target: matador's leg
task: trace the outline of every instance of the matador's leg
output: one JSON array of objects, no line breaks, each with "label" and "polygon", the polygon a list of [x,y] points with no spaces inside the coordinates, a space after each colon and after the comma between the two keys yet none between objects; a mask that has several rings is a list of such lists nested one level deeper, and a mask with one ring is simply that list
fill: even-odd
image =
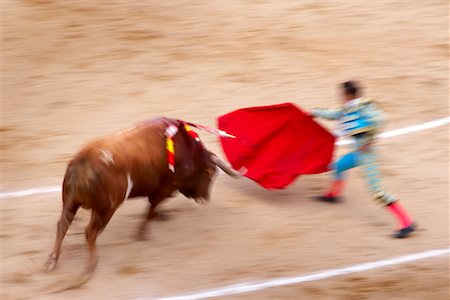
[{"label": "matador's leg", "polygon": [[397,220],[399,225],[399,230],[395,233],[395,237],[400,238],[405,238],[412,232],[415,230],[415,225],[406,211],[399,202],[396,196],[393,195],[386,191],[383,186],[381,180],[381,175],[378,166],[375,152],[371,149],[361,152],[359,156],[361,165],[363,171],[370,189],[374,196],[375,200],[379,201],[387,207],[387,208]]},{"label": "matador's leg", "polygon": [[333,169],[333,175],[334,179],[328,191],[324,195],[319,197],[319,199],[325,201],[330,202],[334,202],[341,196],[343,188],[345,176],[345,171],[346,171],[357,166],[359,161],[357,152],[351,152],[341,157],[337,162],[333,163],[331,169]]}]

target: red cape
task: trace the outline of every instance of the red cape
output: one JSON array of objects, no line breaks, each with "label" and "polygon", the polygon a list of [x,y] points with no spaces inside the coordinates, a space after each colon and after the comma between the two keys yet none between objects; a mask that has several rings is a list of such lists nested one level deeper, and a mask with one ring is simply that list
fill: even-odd
[{"label": "red cape", "polygon": [[284,188],[288,185],[298,176],[302,174],[313,174],[327,171],[333,155],[335,137],[316,122],[307,114],[291,103],[278,104],[280,105],[256,107],[240,109],[218,118],[218,128],[237,137],[234,139],[221,137],[222,147],[228,160],[234,169],[240,170],[243,175],[255,181],[267,189],[279,189]]}]

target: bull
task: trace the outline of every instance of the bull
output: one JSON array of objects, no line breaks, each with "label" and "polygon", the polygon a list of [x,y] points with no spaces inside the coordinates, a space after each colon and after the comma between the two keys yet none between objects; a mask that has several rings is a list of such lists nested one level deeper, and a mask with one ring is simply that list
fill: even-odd
[{"label": "bull", "polygon": [[[87,145],[69,162],[62,185],[62,213],[58,223],[55,244],[45,265],[46,271],[51,271],[56,267],[61,251],[62,241],[80,206],[91,211],[91,216],[85,234],[90,257],[77,285],[81,285],[91,277],[98,263],[96,240],[98,236],[104,229],[119,206],[128,198],[147,197],[150,205],[144,219],[140,224],[137,233],[138,239],[145,239],[150,220],[156,216],[155,208],[164,200],[171,196],[178,190],[186,197],[195,199],[199,204],[209,202],[211,183],[216,172],[217,166],[231,176],[238,175],[215,155],[207,150],[200,141],[188,133],[182,121],[164,118],[160,118],[149,122],[142,123],[131,129],[113,136],[93,141]],[[173,137],[175,148],[175,171],[169,169],[166,148],[166,131],[169,126],[175,126],[179,129]]]}]

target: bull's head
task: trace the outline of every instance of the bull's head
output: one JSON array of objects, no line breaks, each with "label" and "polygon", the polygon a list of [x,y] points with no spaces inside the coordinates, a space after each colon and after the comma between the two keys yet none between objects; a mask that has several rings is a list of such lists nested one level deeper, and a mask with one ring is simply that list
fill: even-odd
[{"label": "bull's head", "polygon": [[194,198],[197,203],[206,204],[210,198],[210,188],[213,178],[216,173],[217,167],[221,169],[227,174],[233,177],[239,176],[239,174],[228,166],[225,162],[221,160],[214,154],[205,149],[203,145],[200,141],[193,138],[186,132],[184,126],[180,126],[178,133],[174,138],[175,144],[175,153],[176,175],[179,182],[179,191],[188,198]]}]

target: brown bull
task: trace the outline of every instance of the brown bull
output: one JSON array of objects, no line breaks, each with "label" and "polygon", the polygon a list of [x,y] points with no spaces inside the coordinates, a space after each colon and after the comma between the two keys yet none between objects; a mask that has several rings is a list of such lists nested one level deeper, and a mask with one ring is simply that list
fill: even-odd
[{"label": "brown bull", "polygon": [[[108,223],[116,210],[127,198],[140,197],[148,197],[150,204],[146,217],[139,226],[138,237],[144,239],[148,223],[155,215],[155,208],[165,199],[169,197],[178,190],[188,198],[192,198],[199,202],[207,202],[209,198],[209,188],[217,166],[230,175],[234,175],[234,171],[221,161],[213,154],[205,149],[201,142],[189,135],[182,122],[164,118],[156,120],[139,125],[134,128],[111,137],[98,140],[89,144],[82,149],[69,164],[64,178],[62,190],[63,209],[61,217],[57,225],[57,232],[55,244],[46,264],[47,271],[54,269],[60,256],[62,241],[77,211],[81,207],[91,210],[91,218],[85,232],[89,251],[89,260],[81,280],[78,285],[82,284],[90,278],[98,262],[96,247],[96,239]],[[168,165],[165,130],[171,125],[178,126],[178,132],[173,138],[175,149],[175,172],[170,171]]]}]

